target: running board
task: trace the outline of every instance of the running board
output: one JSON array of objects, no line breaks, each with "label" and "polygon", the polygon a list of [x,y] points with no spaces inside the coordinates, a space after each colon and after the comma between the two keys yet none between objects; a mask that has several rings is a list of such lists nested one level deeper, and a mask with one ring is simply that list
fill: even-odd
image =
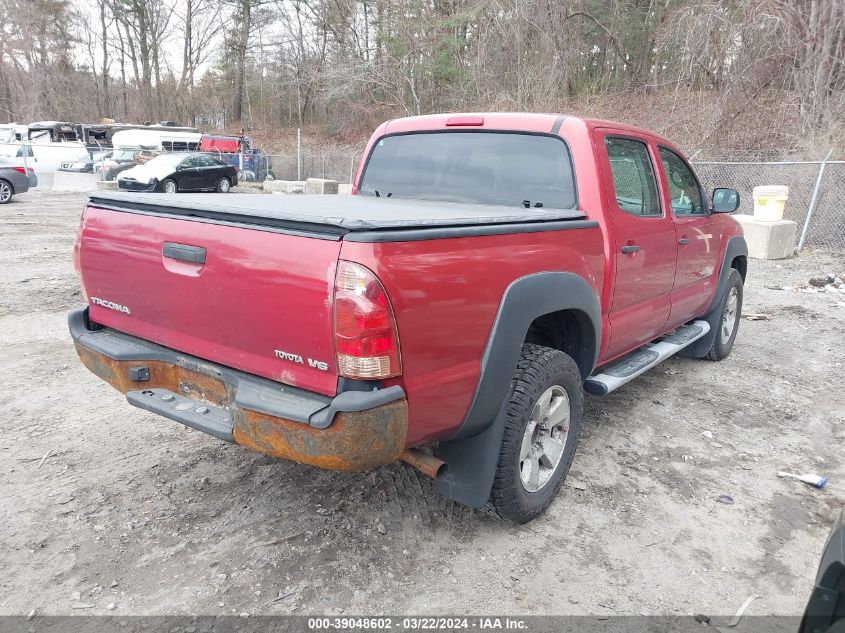
[{"label": "running board", "polygon": [[594,395],[605,395],[632,380],[661,362],[672,356],[705,335],[710,331],[710,324],[702,319],[677,329],[677,330],[657,341],[644,346],[625,356],[611,364],[600,369],[598,373],[591,376],[584,382],[584,390]]}]

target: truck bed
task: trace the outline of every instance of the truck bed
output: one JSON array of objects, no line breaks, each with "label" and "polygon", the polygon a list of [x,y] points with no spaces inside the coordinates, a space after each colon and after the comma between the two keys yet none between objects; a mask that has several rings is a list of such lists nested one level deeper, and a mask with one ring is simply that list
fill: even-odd
[{"label": "truck bed", "polygon": [[97,192],[91,195],[90,204],[101,208],[167,215],[173,217],[187,217],[272,227],[306,230],[340,236],[351,232],[381,230],[460,227],[553,222],[584,219],[585,213],[575,209],[527,208],[364,196],[320,195],[289,196],[246,194],[149,194]]}]

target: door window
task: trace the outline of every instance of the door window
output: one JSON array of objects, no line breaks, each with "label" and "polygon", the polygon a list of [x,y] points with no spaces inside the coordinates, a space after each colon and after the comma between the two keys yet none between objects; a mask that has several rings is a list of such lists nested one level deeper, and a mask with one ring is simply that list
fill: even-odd
[{"label": "door window", "polygon": [[181,163],[181,167],[184,169],[194,168],[198,167],[198,157],[194,156],[189,156]]},{"label": "door window", "polygon": [[643,142],[625,138],[607,137],[605,141],[608,154],[616,199],[619,209],[629,214],[641,217],[658,217],[662,216],[654,171],[647,146]]},{"label": "door window", "polygon": [[197,158],[199,164],[198,167],[214,167],[219,166],[214,159],[208,156],[202,155]]},{"label": "door window", "polygon": [[671,197],[671,204],[673,212],[676,216],[706,215],[706,210],[698,181],[690,168],[682,158],[674,152],[663,147],[659,147],[659,153],[660,159],[666,174]]}]

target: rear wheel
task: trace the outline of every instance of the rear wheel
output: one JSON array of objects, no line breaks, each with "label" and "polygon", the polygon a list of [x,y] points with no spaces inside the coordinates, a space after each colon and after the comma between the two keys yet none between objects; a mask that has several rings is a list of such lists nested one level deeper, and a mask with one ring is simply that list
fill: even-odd
[{"label": "rear wheel", "polygon": [[178,192],[178,187],[176,181],[168,178],[163,181],[162,186],[162,192],[170,194],[174,194]]},{"label": "rear wheel", "polygon": [[730,354],[736,338],[741,315],[743,295],[743,283],[741,275],[736,269],[731,269],[726,290],[721,305],[721,314],[718,324],[718,331],[711,347],[704,357],[710,360],[722,360]]},{"label": "rear wheel", "polygon": [[0,204],[6,204],[10,202],[13,196],[13,191],[11,185],[7,182],[3,180],[0,180]]},{"label": "rear wheel", "polygon": [[493,504],[500,516],[517,523],[526,523],[546,510],[558,492],[571,466],[580,432],[583,398],[581,375],[573,359],[561,351],[536,345],[525,345],[512,384],[510,400],[507,404],[505,430],[491,496]]},{"label": "rear wheel", "polygon": [[226,193],[230,190],[231,184],[228,178],[223,177],[218,180],[216,187],[216,191],[219,193]]}]

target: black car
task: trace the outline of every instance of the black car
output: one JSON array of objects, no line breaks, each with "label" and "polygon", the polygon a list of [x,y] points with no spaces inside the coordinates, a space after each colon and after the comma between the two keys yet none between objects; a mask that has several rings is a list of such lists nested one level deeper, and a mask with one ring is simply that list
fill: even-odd
[{"label": "black car", "polygon": [[237,168],[224,164],[211,155],[199,153],[174,153],[159,156],[121,173],[118,179],[118,188],[131,191],[143,191],[173,193],[189,191],[214,191],[225,194],[233,186],[237,186]]}]

